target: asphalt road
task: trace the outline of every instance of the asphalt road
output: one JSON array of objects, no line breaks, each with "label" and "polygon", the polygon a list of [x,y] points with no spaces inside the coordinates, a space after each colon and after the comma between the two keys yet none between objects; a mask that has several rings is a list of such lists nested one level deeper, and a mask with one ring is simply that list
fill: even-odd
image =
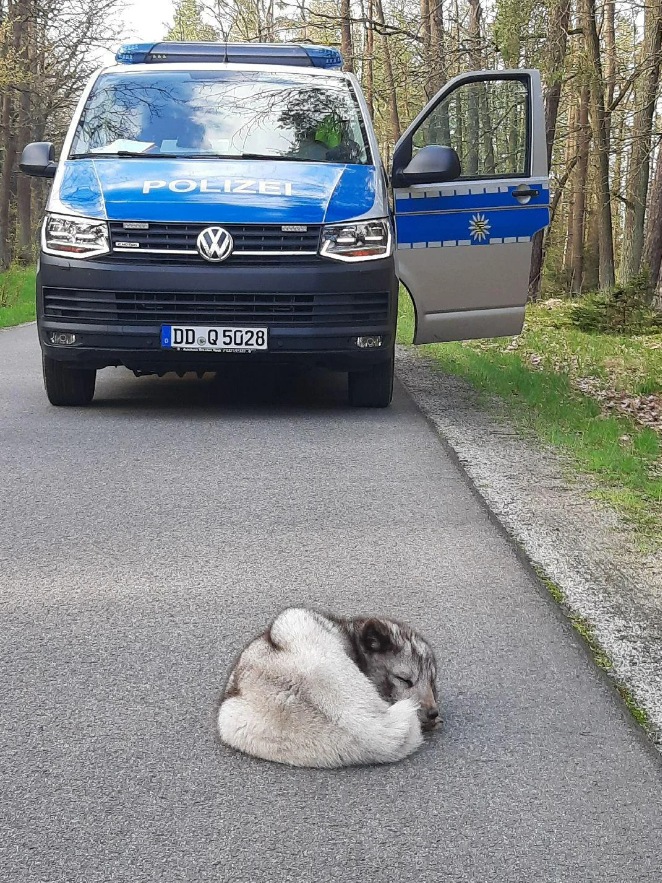
[{"label": "asphalt road", "polygon": [[[564,619],[468,487],[452,458],[400,387],[389,411],[355,411],[346,407],[341,380],[320,376],[308,380],[270,371],[231,375],[221,381],[142,378],[114,368],[101,373],[95,405],[88,410],[50,408],[42,390],[35,327],[0,332],[0,724],[0,880],[10,883],[130,883],[308,881],[543,881],[661,881],[662,764]],[[282,606],[305,603],[347,614],[380,613],[404,619],[423,630],[438,651],[444,724],[419,753],[397,766],[330,771],[294,770],[234,754],[213,739],[213,708],[233,656]]]}]

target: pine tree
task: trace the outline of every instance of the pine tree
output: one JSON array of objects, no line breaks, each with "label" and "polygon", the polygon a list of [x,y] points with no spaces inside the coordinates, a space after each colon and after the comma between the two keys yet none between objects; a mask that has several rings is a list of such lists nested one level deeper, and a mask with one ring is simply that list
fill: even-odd
[{"label": "pine tree", "polygon": [[175,7],[173,23],[166,36],[167,41],[214,41],[218,39],[218,33],[213,27],[203,21],[202,16],[201,4],[196,0],[179,0]]}]

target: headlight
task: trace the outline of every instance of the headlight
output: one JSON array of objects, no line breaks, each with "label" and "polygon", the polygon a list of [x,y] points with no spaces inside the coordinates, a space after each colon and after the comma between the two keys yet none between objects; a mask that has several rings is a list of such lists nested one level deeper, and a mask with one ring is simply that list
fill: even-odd
[{"label": "headlight", "polygon": [[391,235],[389,222],[385,219],[326,226],[323,230],[320,254],[326,257],[342,261],[359,261],[372,260],[387,257],[391,254]]},{"label": "headlight", "polygon": [[47,254],[64,255],[74,258],[90,257],[105,254],[110,252],[108,226],[105,221],[54,214],[48,214],[43,224],[42,247]]}]

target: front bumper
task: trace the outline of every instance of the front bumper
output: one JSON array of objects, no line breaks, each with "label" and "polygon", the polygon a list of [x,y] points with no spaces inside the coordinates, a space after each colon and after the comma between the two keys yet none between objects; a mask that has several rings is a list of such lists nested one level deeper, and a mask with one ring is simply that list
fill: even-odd
[{"label": "front bumper", "polygon": [[[397,317],[397,282],[392,258],[357,265],[320,260],[313,263],[269,266],[233,267],[138,264],[109,260],[76,261],[42,254],[37,279],[37,315],[41,347],[48,357],[95,369],[119,364],[140,372],[211,370],[230,361],[309,363],[340,370],[360,369],[391,357]],[[173,325],[269,327],[269,350],[246,353],[201,353],[161,349],[161,325]],[[76,333],[75,345],[53,345],[49,338],[52,331]],[[358,336],[381,336],[384,342],[380,348],[360,349],[355,342]]]}]

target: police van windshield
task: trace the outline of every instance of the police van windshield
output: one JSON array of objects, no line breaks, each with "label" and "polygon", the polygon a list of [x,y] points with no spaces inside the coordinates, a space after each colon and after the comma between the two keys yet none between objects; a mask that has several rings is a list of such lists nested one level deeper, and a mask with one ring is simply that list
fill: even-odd
[{"label": "police van windshield", "polygon": [[69,157],[113,155],[148,157],[255,157],[336,163],[366,164],[370,161],[365,132],[358,105],[348,83],[337,78],[259,71],[157,71],[110,73],[99,76],[91,92],[77,126]]}]

